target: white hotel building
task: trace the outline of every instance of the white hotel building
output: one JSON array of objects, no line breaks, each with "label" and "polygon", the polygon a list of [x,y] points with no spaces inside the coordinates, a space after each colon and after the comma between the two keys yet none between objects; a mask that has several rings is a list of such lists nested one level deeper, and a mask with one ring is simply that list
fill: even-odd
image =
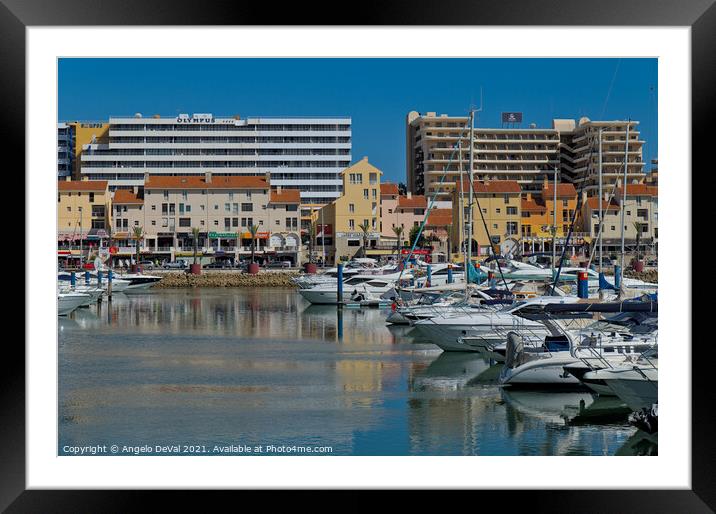
[{"label": "white hotel building", "polygon": [[107,144],[91,143],[83,146],[81,157],[81,176],[90,180],[107,180],[111,190],[143,187],[146,172],[150,175],[204,175],[209,171],[215,176],[238,175],[264,176],[269,172],[272,186],[300,190],[302,205],[308,207],[329,203],[341,195],[342,181],[339,173],[351,164],[351,117],[275,118],[249,117],[243,120],[239,116],[218,118],[210,114],[181,114],[176,117],[144,117],[139,113],[133,117],[111,117],[109,121],[109,136]]}]

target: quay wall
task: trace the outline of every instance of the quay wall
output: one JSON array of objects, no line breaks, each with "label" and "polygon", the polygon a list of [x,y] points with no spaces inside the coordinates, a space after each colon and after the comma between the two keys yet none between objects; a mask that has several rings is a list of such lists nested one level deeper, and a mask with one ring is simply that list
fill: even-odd
[{"label": "quay wall", "polygon": [[199,275],[194,275],[182,272],[162,272],[163,278],[153,286],[154,289],[173,288],[210,287],[210,288],[223,287],[292,287],[290,279],[299,273],[294,271],[268,271],[260,272],[256,275],[239,272],[203,272]]}]

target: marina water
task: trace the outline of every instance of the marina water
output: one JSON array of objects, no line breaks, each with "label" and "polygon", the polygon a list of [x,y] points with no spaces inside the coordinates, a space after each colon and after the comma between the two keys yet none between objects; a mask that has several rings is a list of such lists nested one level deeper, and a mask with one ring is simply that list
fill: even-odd
[{"label": "marina water", "polygon": [[499,368],[473,354],[442,353],[435,345],[418,340],[407,326],[386,326],[386,309],[352,309],[308,304],[294,289],[159,289],[129,296],[116,294],[111,302],[76,310],[68,318],[59,318],[59,455],[76,454],[77,448],[118,445],[121,455],[179,454],[239,455],[261,445],[263,455],[306,454],[308,447],[326,455],[655,455],[656,443],[627,423],[628,410],[614,398],[597,398],[586,392],[511,391],[496,386]]}]

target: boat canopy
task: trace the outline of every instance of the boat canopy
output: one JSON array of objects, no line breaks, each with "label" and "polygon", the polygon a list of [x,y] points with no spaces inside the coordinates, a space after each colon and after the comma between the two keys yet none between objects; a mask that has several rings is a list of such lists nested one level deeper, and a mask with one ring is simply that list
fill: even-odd
[{"label": "boat canopy", "polygon": [[624,301],[620,302],[596,303],[549,304],[543,306],[544,312],[549,313],[582,312],[658,312],[658,302],[650,301]]}]

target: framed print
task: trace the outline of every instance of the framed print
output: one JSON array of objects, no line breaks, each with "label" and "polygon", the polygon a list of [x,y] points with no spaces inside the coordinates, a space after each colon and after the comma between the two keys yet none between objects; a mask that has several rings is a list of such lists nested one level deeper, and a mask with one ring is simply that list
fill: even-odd
[{"label": "framed print", "polygon": [[[484,2],[451,2],[438,9],[383,7],[369,17],[363,7],[349,20],[294,17],[296,9],[230,8],[225,4],[152,3],[90,9],[82,4],[2,1],[2,99],[8,123],[7,140],[25,172],[26,350],[11,344],[4,384],[2,507],[10,512],[103,508],[132,509],[152,495],[188,502],[187,489],[478,489],[500,500],[506,488],[519,504],[535,506],[535,494],[551,511],[713,511],[713,444],[708,436],[710,388],[704,383],[711,349],[692,346],[692,322],[703,308],[691,292],[692,249],[699,206],[709,205],[691,196],[691,167],[702,165],[711,119],[716,12],[710,1],[652,6],[639,2],[488,5]],[[666,322],[658,323],[659,298]]]}]

